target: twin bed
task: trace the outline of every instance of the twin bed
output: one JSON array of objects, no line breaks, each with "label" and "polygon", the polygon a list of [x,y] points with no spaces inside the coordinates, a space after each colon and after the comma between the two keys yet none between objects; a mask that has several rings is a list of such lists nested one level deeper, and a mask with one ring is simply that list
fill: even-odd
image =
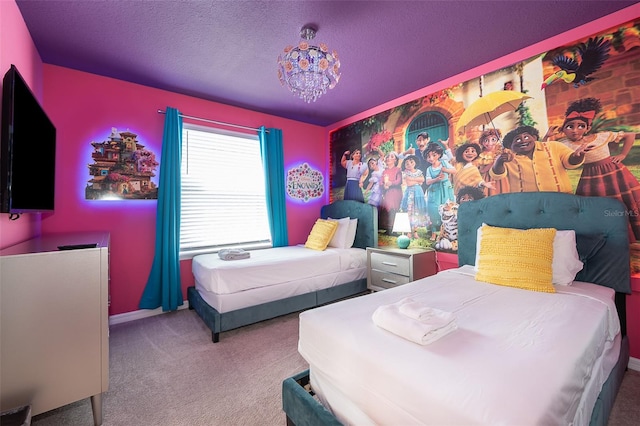
[{"label": "twin bed", "polygon": [[[252,259],[222,262],[215,254],[194,259],[195,286],[188,289],[189,304],[211,329],[213,342],[218,341],[220,332],[301,310],[299,350],[311,368],[283,381],[282,401],[288,424],[304,425],[373,424],[540,424],[605,425],[630,357],[626,328],[625,294],[630,294],[628,225],[625,206],[611,198],[583,197],[558,193],[523,193],[499,195],[459,205],[459,268],[395,288],[342,301],[337,301],[366,291],[366,246],[377,246],[377,210],[366,204],[353,201],[339,201],[321,208],[321,218],[358,218],[354,247],[315,251],[298,246],[252,252]],[[503,229],[527,229],[550,228],[575,231],[576,253],[583,265],[572,282],[554,286],[555,292],[549,293],[486,283],[474,279],[483,260],[477,255],[479,230],[484,224]],[[407,298],[455,315],[457,329],[424,346],[378,327],[372,320],[374,311]],[[313,252],[314,261],[299,255],[298,251]]]},{"label": "twin bed", "polygon": [[[481,200],[461,204],[459,208],[459,268],[391,289],[309,310],[300,314],[299,351],[311,368],[283,382],[283,407],[289,424],[303,425],[444,424],[540,424],[605,425],[629,359],[625,320],[625,294],[630,293],[628,224],[624,205],[610,198],[582,197],[559,193],[519,193],[498,195]],[[485,270],[489,234],[483,234],[482,250],[478,244],[478,228],[487,229],[484,224],[508,230],[547,228],[575,231],[575,252],[584,267],[568,282],[552,286],[554,292],[534,291],[475,280],[476,272]],[[454,314],[458,329],[426,345],[421,345],[379,327],[371,319],[380,306],[389,306],[408,297],[427,306]],[[526,260],[516,256],[512,266],[524,274]],[[518,251],[505,240],[504,246]]]},{"label": "twin bed", "polygon": [[324,219],[358,219],[353,245],[345,248],[328,248],[322,251],[309,249],[301,245],[252,251],[249,259],[225,261],[220,259],[217,254],[201,255],[194,257],[192,266],[196,285],[188,288],[189,308],[195,310],[212,332],[212,342],[218,342],[222,332],[282,315],[321,305],[358,294],[366,291],[366,247],[377,247],[377,211],[373,206],[350,200],[341,200],[322,207],[320,215]]}]

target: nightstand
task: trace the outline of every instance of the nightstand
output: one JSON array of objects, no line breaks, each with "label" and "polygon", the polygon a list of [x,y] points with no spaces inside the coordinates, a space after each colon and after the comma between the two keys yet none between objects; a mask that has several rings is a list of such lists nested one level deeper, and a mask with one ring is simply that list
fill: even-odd
[{"label": "nightstand", "polygon": [[390,288],[405,284],[425,277],[433,275],[437,272],[436,255],[435,250],[431,249],[411,248],[403,249],[388,247],[381,247],[377,248],[367,247],[367,262],[368,266],[367,279],[367,288],[372,291],[376,291]]}]

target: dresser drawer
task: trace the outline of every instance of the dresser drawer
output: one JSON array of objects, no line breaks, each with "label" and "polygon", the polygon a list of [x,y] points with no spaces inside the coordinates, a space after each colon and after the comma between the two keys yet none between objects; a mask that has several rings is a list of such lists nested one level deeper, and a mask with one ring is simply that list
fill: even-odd
[{"label": "dresser drawer", "polygon": [[406,284],[410,281],[410,277],[405,275],[400,275],[378,270],[373,269],[370,271],[371,275],[371,285],[377,287],[387,288],[391,288],[400,285]]},{"label": "dresser drawer", "polygon": [[374,253],[376,252],[370,254],[371,269],[376,269],[381,271],[385,271],[403,275],[410,276],[410,258],[408,257],[401,256],[383,253]]}]

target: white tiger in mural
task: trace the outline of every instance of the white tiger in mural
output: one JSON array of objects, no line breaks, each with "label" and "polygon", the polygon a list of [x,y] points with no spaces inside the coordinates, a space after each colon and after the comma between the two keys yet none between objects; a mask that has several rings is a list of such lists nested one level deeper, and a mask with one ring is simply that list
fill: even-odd
[{"label": "white tiger in mural", "polygon": [[457,251],[458,246],[458,242],[457,238],[458,234],[458,227],[457,214],[459,205],[454,201],[447,200],[447,202],[439,206],[438,210],[442,221],[440,232],[436,240],[435,249]]}]

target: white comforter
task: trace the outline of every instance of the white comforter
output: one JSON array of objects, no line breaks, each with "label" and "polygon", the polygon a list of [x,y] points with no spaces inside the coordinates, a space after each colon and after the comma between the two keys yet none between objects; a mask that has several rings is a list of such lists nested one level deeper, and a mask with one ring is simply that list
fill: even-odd
[{"label": "white comforter", "polygon": [[[619,353],[619,323],[613,300],[613,290],[581,282],[567,287],[557,287],[558,293],[550,294],[503,287],[475,281],[472,268],[465,266],[399,287],[304,312],[300,316],[299,352],[310,364],[312,386],[323,402],[345,424],[405,425],[409,424],[462,425],[476,424],[495,425],[543,424],[548,425],[588,424],[594,402]],[[379,305],[396,302],[406,297],[455,314],[459,329],[424,347],[374,326],[371,315]]]},{"label": "white comforter", "polygon": [[341,249],[329,248],[323,251],[314,250],[299,245],[251,251],[251,257],[247,259],[228,261],[220,259],[217,254],[198,255],[193,258],[192,265],[192,271],[197,282],[208,291],[218,294],[229,294],[252,289],[335,273],[366,266],[366,251],[358,248]]}]

